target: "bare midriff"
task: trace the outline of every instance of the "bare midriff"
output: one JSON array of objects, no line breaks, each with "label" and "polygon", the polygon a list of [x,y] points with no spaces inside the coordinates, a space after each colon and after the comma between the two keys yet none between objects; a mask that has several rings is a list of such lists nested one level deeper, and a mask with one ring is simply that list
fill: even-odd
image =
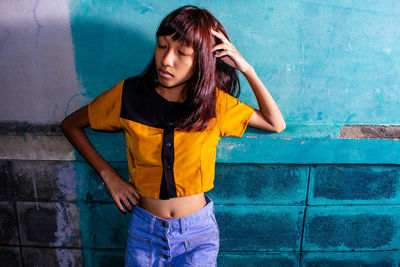
[{"label": "bare midriff", "polygon": [[159,217],[166,219],[183,217],[191,214],[203,208],[206,204],[204,193],[199,194],[185,197],[179,197],[171,198],[167,200],[147,198],[140,195],[139,206],[143,209]]}]

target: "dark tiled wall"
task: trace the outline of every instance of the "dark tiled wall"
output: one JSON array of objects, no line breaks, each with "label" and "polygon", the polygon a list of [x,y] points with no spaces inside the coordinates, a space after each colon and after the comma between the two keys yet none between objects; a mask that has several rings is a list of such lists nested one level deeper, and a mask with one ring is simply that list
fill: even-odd
[{"label": "dark tiled wall", "polygon": [[[216,216],[220,229],[221,246],[218,261],[220,266],[398,266],[400,259],[400,167],[391,165],[308,165],[216,164],[215,188],[207,193],[216,202]],[[4,266],[122,266],[130,213],[124,214],[117,208],[100,178],[86,162],[3,160],[0,164],[0,259]],[[123,177],[128,177],[126,162],[112,164]]]}]

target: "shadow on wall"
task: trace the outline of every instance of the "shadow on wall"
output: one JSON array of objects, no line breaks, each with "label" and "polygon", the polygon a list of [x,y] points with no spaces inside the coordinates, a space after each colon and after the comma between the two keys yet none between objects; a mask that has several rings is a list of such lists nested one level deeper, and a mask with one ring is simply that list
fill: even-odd
[{"label": "shadow on wall", "polygon": [[106,23],[100,23],[97,21],[89,21],[82,17],[78,17],[71,27],[75,54],[75,63],[78,79],[82,87],[86,89],[85,95],[91,98],[98,95],[111,87],[122,79],[134,76],[142,72],[152,58],[154,53],[155,35],[153,39],[139,30],[126,26],[121,26],[114,22]]}]

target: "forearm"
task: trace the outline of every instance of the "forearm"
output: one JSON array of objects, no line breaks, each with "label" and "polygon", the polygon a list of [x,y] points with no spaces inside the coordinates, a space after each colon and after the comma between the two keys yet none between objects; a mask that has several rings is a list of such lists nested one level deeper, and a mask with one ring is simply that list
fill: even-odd
[{"label": "forearm", "polygon": [[286,127],[286,125],[282,115],[276,103],[256,73],[253,67],[249,65],[249,67],[243,73],[250,85],[255,95],[261,112],[266,120],[273,126],[278,129],[282,129]]},{"label": "forearm", "polygon": [[83,129],[76,127],[70,127],[63,130],[64,134],[75,148],[89,163],[99,174],[105,183],[109,182],[109,177],[113,177],[109,174],[115,174],[116,172],[112,166],[94,149]]}]

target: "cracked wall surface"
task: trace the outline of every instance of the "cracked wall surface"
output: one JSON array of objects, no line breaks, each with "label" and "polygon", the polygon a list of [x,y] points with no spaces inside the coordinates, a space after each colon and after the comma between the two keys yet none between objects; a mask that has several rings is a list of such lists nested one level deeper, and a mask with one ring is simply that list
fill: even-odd
[{"label": "cracked wall surface", "polygon": [[5,0],[0,2],[0,116],[0,121],[26,121],[38,123],[52,123],[59,122],[68,114],[85,104],[88,100],[81,96],[83,89],[79,84],[75,68],[74,52],[70,26],[70,16],[67,0],[25,0],[19,1]]}]

